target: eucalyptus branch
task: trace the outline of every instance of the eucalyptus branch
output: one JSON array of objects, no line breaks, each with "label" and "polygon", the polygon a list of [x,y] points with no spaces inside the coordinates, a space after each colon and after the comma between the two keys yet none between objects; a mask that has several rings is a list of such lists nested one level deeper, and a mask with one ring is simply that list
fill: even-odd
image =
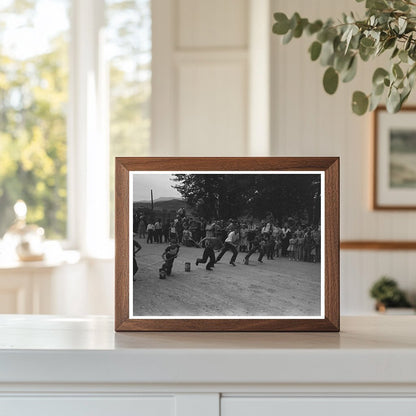
[{"label": "eucalyptus branch", "polygon": [[377,68],[373,75],[372,84],[372,91],[369,95],[357,90],[353,93],[352,108],[355,113],[361,115],[376,108],[387,91],[386,101],[387,109],[391,112],[398,112],[414,87],[416,75],[416,19],[416,2],[409,0],[366,0],[366,19],[356,19],[353,14],[347,15],[335,25],[331,18],[325,22],[319,20],[312,22],[296,13],[290,19],[283,13],[274,13],[276,22],[273,26],[273,32],[278,35],[283,35],[283,43],[287,44],[294,38],[298,38],[307,33],[315,38],[309,49],[310,56],[313,61],[318,61],[326,68],[323,79],[324,90],[329,94],[334,94],[338,87],[339,81],[349,82],[356,76],[358,59],[366,62],[391,50],[391,65],[387,68]]}]

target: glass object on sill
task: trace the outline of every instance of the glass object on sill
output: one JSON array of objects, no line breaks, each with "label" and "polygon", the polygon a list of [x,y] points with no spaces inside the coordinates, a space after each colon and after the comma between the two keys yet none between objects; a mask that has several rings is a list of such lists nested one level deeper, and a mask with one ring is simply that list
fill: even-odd
[{"label": "glass object on sill", "polygon": [[27,226],[26,221],[27,207],[24,201],[18,200],[14,206],[14,210],[16,217],[14,224],[8,229],[4,236],[3,243],[11,255],[16,255],[22,261],[41,261],[44,257],[44,229],[33,224]]}]

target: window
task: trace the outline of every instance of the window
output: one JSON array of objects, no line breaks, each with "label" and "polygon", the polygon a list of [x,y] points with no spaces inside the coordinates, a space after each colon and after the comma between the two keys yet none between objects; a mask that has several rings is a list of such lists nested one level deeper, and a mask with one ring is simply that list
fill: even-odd
[{"label": "window", "polygon": [[110,144],[109,148],[110,160],[110,224],[111,234],[113,237],[114,215],[114,157],[119,156],[142,156],[149,153],[150,131],[151,63],[151,7],[150,0],[107,0],[106,15],[107,41],[107,52],[109,68],[110,95]]},{"label": "window", "polygon": [[66,127],[66,116],[68,93],[69,0],[3,0],[0,9],[0,237],[4,234],[14,217],[13,206],[17,199],[24,199],[28,206],[28,221],[44,227],[48,238],[65,238],[67,218],[67,189],[66,185],[67,163],[66,148],[67,142]]},{"label": "window", "polygon": [[128,155],[148,155],[150,138],[151,54],[151,0],[2,0],[0,7],[0,238],[12,222],[14,217],[12,208],[17,199],[24,199],[28,206],[28,222],[35,223],[45,228],[47,238],[67,240],[75,247],[89,254],[100,251],[97,245],[112,236],[114,209],[114,157]]}]

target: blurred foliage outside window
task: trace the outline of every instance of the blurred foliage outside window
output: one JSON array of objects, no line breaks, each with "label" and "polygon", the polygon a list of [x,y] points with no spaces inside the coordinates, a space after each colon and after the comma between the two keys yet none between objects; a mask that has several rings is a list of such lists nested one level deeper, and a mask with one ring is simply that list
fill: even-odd
[{"label": "blurred foliage outside window", "polygon": [[[65,239],[67,231],[67,125],[70,31],[71,0],[2,0],[0,6],[0,239],[14,219],[13,206],[17,199],[24,199],[28,206],[28,222],[35,223],[45,228],[47,238]],[[151,55],[151,0],[106,0],[107,59],[109,74],[110,156],[110,215],[114,218],[114,156],[139,156],[148,154],[150,137]],[[114,220],[109,225],[112,236]]]},{"label": "blurred foliage outside window", "polygon": [[106,16],[107,20],[107,52],[110,74],[110,233],[112,237],[114,233],[114,159],[117,156],[145,156],[149,154],[150,134],[151,62],[152,39],[151,24],[151,0],[106,0],[107,4]]},{"label": "blurred foliage outside window", "polygon": [[68,95],[69,0],[2,0],[0,6],[0,238],[14,220],[13,206],[17,199],[24,199],[28,206],[28,222],[35,223],[45,228],[48,238],[66,238],[67,201],[66,178],[66,111]]}]

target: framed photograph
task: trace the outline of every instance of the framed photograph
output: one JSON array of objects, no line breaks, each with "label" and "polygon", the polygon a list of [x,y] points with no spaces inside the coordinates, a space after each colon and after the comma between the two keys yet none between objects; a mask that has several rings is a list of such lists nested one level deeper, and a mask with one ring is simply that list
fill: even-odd
[{"label": "framed photograph", "polygon": [[339,159],[335,157],[310,158],[116,158],[116,192],[115,331],[339,331]]},{"label": "framed photograph", "polygon": [[403,108],[399,113],[393,114],[388,113],[384,107],[380,107],[374,113],[374,143],[373,208],[391,210],[411,210],[416,209],[416,107]]}]

